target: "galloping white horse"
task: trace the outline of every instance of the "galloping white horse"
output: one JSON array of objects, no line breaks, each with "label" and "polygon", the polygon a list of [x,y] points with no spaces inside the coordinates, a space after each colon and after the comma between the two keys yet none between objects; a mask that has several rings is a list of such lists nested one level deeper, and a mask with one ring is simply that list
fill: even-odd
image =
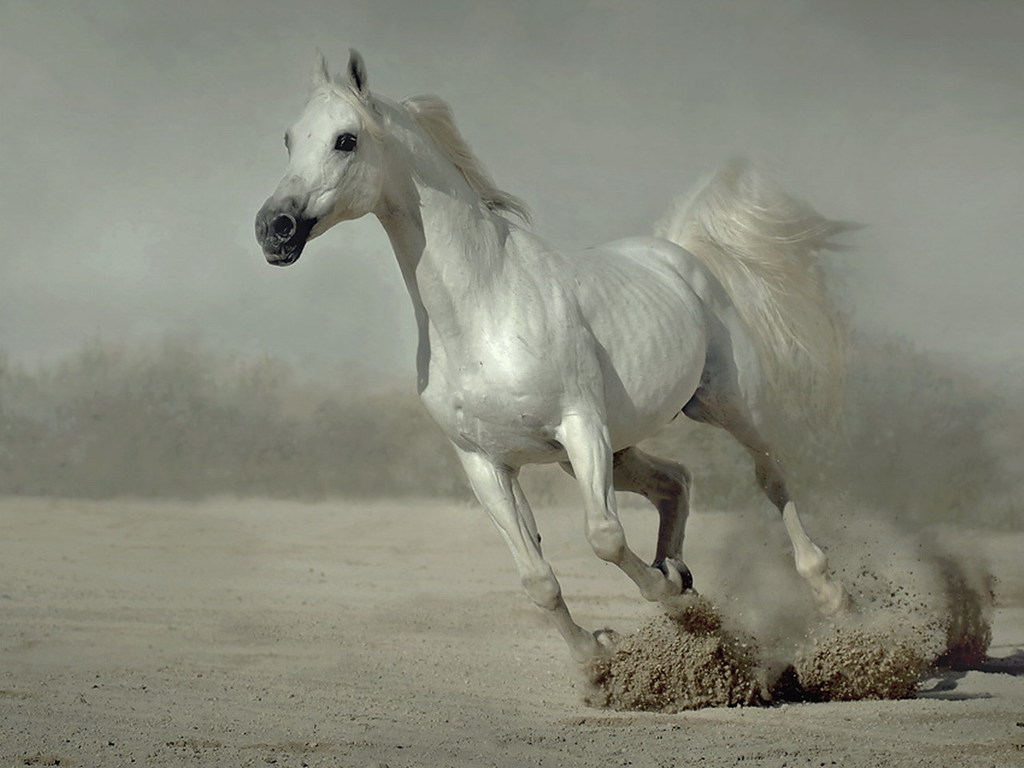
[{"label": "galloping white horse", "polygon": [[[803,401],[828,389],[837,371],[838,334],[826,301],[816,253],[847,225],[825,219],[769,182],[742,161],[727,166],[664,222],[659,237],[624,239],[577,253],[558,252],[512,218],[529,219],[523,202],[499,190],[459,134],[447,104],[435,97],[416,97],[397,103],[369,92],[363,59],[353,50],[345,74],[333,79],[318,54],[308,104],[284,138],[290,157],[286,176],[256,216],[256,236],[271,265],[294,264],[307,241],[342,221],[374,213],[390,239],[411,297],[418,326],[418,388],[422,401],[454,446],[476,495],[507,541],[528,597],[551,617],[577,659],[606,654],[613,641],[607,633],[586,631],[572,620],[551,567],[542,556],[537,526],[517,477],[524,464],[558,462],[576,478],[583,497],[587,538],[597,556],[622,568],[646,599],[671,601],[693,585],[682,556],[691,475],[678,463],[646,455],[634,446],[680,414],[726,429],[751,453],[760,486],[780,511],[794,549],[796,565],[824,613],[838,613],[847,602],[845,590],[828,576],[826,558],[804,531],[774,455],[755,429],[752,413],[762,383],[784,383]],[[642,493],[661,515],[655,561],[650,567],[627,546],[612,489]]]}]

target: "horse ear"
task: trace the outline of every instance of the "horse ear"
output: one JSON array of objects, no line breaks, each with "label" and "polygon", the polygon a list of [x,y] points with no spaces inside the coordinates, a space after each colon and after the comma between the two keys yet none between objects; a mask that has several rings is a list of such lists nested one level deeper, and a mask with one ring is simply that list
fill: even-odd
[{"label": "horse ear", "polygon": [[313,63],[310,72],[310,89],[314,90],[327,84],[330,82],[330,77],[327,62],[322,52],[318,49],[316,49]]},{"label": "horse ear", "polygon": [[368,95],[366,67],[362,57],[355,49],[350,49],[350,56],[347,69],[348,73],[349,82],[352,87],[360,96],[365,97]]}]

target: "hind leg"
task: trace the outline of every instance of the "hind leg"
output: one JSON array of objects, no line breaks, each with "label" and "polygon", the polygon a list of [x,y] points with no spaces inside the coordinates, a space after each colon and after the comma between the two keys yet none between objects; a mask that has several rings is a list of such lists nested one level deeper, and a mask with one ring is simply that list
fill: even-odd
[{"label": "hind leg", "polygon": [[827,560],[823,552],[806,534],[788,491],[780,465],[770,448],[757,431],[745,405],[737,396],[716,394],[702,385],[683,411],[689,418],[723,428],[747,449],[754,462],[757,482],[765,494],[782,514],[783,522],[793,547],[796,570],[811,588],[819,608],[827,616],[837,615],[848,609],[850,601],[845,589],[829,576]]},{"label": "hind leg", "polygon": [[648,455],[634,446],[615,453],[613,457],[613,482],[616,490],[636,493],[645,497],[655,506],[659,515],[659,530],[654,565],[665,571],[670,564],[679,572],[684,590],[692,588],[692,575],[684,563],[682,554],[686,523],[689,512],[689,499],[692,477],[685,467],[678,463]]}]

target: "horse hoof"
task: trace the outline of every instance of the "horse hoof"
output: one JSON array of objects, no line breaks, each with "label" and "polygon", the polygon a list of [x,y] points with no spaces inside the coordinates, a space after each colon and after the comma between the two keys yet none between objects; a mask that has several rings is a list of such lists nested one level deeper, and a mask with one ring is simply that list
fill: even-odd
[{"label": "horse hoof", "polygon": [[815,592],[815,599],[820,612],[828,619],[841,620],[855,613],[855,604],[846,589],[840,584],[830,581]]},{"label": "horse hoof", "polygon": [[653,567],[661,571],[670,582],[677,586],[679,595],[693,589],[693,580],[691,572],[688,568],[682,561],[671,558],[667,558],[653,563]]},{"label": "horse hoof", "polygon": [[593,636],[604,655],[611,655],[616,649],[620,640],[620,634],[609,628],[593,631]]}]

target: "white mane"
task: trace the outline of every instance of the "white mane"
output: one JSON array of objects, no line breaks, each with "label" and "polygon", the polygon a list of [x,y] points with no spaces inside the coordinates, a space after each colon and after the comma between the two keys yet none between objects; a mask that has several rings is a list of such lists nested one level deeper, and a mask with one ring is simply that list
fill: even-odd
[{"label": "white mane", "polygon": [[417,96],[405,99],[400,104],[461,173],[470,187],[491,211],[512,213],[528,224],[530,220],[529,210],[524,201],[498,188],[487,170],[475,155],[457,128],[449,105],[437,96]]}]

